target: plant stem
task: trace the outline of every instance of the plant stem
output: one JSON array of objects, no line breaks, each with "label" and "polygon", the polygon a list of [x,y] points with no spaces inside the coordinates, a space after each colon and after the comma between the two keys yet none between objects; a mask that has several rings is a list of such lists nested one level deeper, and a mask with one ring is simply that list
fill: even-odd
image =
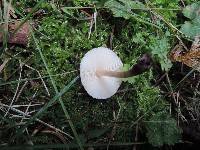
[{"label": "plant stem", "polygon": [[121,72],[119,71],[102,70],[97,70],[96,73],[97,77],[106,76],[120,78],[126,78],[138,75],[143,73],[150,69],[150,68],[152,64],[152,60],[150,55],[148,54],[144,54],[139,60],[137,64],[133,65],[133,66],[130,70],[126,71],[123,72],[122,70]]}]

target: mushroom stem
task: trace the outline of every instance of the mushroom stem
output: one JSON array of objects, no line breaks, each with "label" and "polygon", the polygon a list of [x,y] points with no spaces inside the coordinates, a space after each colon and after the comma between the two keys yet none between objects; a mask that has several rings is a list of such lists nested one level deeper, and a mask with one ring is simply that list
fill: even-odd
[{"label": "mushroom stem", "polygon": [[138,75],[143,73],[150,69],[150,68],[152,65],[152,60],[150,55],[148,54],[144,54],[139,60],[137,64],[133,65],[133,66],[130,70],[122,72],[123,71],[114,71],[102,70],[98,70],[97,69],[96,74],[98,77],[105,76],[120,78],[126,78]]}]

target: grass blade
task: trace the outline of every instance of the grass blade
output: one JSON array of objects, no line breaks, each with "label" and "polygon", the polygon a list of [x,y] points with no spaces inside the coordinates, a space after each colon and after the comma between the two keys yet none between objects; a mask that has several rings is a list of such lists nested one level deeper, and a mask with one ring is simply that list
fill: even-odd
[{"label": "grass blade", "polygon": [[[52,76],[50,70],[51,69],[49,69],[44,56],[41,49],[40,49],[37,39],[36,39],[34,34],[31,28],[30,32],[31,30],[31,34],[33,38],[33,40],[36,46],[36,48],[39,52],[43,62],[48,73],[50,77],[50,79],[52,83],[54,89],[57,95],[58,91],[55,81]],[[80,149],[83,150],[82,144],[79,138],[75,128],[71,120],[68,112],[60,96],[59,101],[65,115],[74,135],[78,145],[79,145]]]},{"label": "grass blade", "polygon": [[79,76],[78,76],[75,78],[67,85],[58,93],[42,108],[34,115],[25,123],[27,124],[23,126],[18,132],[14,138],[22,134],[23,132],[29,124],[33,122],[36,118],[38,118],[42,117],[42,116],[50,106],[54,103],[61,97],[62,97],[63,94],[67,92],[70,88],[79,78]]}]

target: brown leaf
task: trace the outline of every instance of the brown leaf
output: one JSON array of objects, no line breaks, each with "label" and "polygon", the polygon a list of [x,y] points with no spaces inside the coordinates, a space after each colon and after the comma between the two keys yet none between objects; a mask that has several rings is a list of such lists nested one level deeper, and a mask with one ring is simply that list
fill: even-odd
[{"label": "brown leaf", "polygon": [[[21,27],[16,33],[17,34],[13,35],[13,32],[16,30],[20,23],[20,21],[16,21],[14,22],[10,22],[8,25],[8,32],[9,30],[8,37],[8,43],[17,44],[25,45],[25,47],[28,43],[28,41],[30,33],[29,28],[29,24],[28,22],[24,23]],[[0,43],[2,43],[3,39],[3,31],[0,31]],[[0,28],[4,28],[5,24],[1,25],[0,24]]]},{"label": "brown leaf", "polygon": [[[184,51],[183,46],[179,45],[181,44],[176,45],[174,49],[171,51],[170,56],[171,61],[177,62],[175,61],[181,62],[186,65],[193,68],[197,66],[198,64],[199,66],[200,53],[200,49],[199,38],[197,37],[196,36],[195,40],[192,45],[189,51]],[[196,70],[200,71],[200,67],[197,67]]]}]

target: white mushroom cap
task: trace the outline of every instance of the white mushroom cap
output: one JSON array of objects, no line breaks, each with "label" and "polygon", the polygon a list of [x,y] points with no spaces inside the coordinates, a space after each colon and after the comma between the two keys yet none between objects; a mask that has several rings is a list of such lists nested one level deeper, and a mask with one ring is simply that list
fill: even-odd
[{"label": "white mushroom cap", "polygon": [[80,67],[80,73],[81,81],[84,87],[88,94],[94,98],[99,99],[106,99],[110,97],[115,94],[120,86],[121,82],[122,81],[118,78],[106,76],[100,76],[100,77],[96,75],[96,71],[99,70],[116,71],[120,71],[120,69],[123,65],[122,62],[118,56],[111,50],[107,48],[103,47],[99,47],[91,50],[86,53],[81,62]]}]

